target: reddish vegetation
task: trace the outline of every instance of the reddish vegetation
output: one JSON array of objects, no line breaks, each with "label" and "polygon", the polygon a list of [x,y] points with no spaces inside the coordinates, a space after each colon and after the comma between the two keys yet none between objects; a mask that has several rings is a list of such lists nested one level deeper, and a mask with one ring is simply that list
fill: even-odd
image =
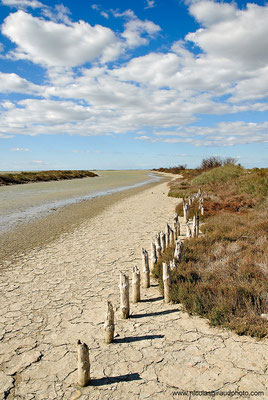
[{"label": "reddish vegetation", "polygon": [[219,195],[217,200],[208,199],[204,200],[204,210],[207,217],[210,216],[227,211],[233,213],[244,213],[253,208],[256,204],[256,200],[249,197],[245,195],[231,195],[227,197],[223,195]]}]

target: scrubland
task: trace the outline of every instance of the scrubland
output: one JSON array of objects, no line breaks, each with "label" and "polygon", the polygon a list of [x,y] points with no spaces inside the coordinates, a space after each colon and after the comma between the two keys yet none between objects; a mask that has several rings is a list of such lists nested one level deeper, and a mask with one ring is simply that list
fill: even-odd
[{"label": "scrubland", "polygon": [[[227,163],[222,162],[222,166],[181,171],[183,178],[173,181],[170,185],[169,196],[181,198],[191,196],[200,188],[205,193],[204,208],[204,216],[200,216],[201,223],[201,235],[197,238],[185,239],[183,246],[182,260],[172,272],[172,300],[183,304],[186,310],[191,314],[195,314],[208,318],[211,325],[229,328],[240,335],[244,334],[261,338],[268,336],[268,321],[260,316],[268,313],[268,242],[267,238],[268,228],[268,169],[256,169],[247,170],[233,162]],[[155,267],[154,274],[159,280],[162,288],[162,261],[172,261],[175,248],[169,247]],[[198,210],[198,203],[194,202],[190,214],[190,219]],[[183,215],[182,204],[178,203],[176,210],[179,215]]]}]

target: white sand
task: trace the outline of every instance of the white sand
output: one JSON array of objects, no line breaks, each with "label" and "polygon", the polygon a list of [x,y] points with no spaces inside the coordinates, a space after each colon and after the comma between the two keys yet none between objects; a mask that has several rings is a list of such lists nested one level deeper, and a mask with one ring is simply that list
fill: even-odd
[{"label": "white sand", "polygon": [[[268,398],[267,386],[268,340],[259,342],[251,338],[241,338],[230,332],[210,328],[205,320],[195,317],[190,317],[176,305],[164,305],[155,282],[150,289],[142,290],[142,302],[131,306],[131,319],[123,321],[119,319],[119,270],[124,271],[131,277],[132,266],[141,262],[141,247],[150,248],[151,240],[159,230],[163,230],[166,222],[172,221],[177,200],[167,197],[168,188],[165,183],[155,187],[118,202],[82,225],[77,231],[65,235],[55,242],[37,251],[33,251],[0,272],[1,306],[0,329],[0,398],[17,399],[133,399],[191,399],[191,394],[179,395],[174,392],[182,390],[265,391],[263,398]],[[90,349],[92,384],[86,388],[79,388],[76,384],[76,339],[86,342]],[[103,344],[103,322],[107,299],[111,300],[116,309],[116,342],[110,345]],[[205,399],[210,397],[201,395],[193,398]],[[225,396],[224,398],[242,398]]]}]

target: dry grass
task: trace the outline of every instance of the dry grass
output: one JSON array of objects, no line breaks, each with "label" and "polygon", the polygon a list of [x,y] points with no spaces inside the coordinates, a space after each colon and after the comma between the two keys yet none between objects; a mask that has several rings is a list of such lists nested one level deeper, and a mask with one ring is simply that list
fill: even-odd
[{"label": "dry grass", "polygon": [[74,170],[76,171],[68,170],[63,171],[59,170],[52,170],[50,171],[26,172],[8,173],[4,173],[0,174],[0,186],[7,185],[20,184],[32,182],[43,182],[55,180],[60,180],[75,179],[89,177],[94,177],[98,175],[90,171],[80,170]]},{"label": "dry grass", "polygon": [[[210,196],[204,203],[206,217],[205,224],[200,227],[205,235],[198,238],[184,240],[182,259],[177,265],[176,270],[172,272],[172,300],[183,304],[187,312],[208,318],[213,326],[223,326],[233,330],[240,335],[245,334],[261,338],[268,337],[268,322],[261,317],[261,313],[268,314],[268,201],[266,196],[268,184],[267,180],[268,170],[253,170],[249,174],[244,170],[234,172],[234,165],[230,168],[226,166],[219,171],[213,172],[213,177],[227,175],[220,183],[216,179],[212,184],[211,174],[207,180],[208,172],[199,178],[186,182],[177,189],[187,193],[191,188],[196,192],[199,186],[209,191]],[[161,289],[162,261],[169,261],[173,259],[174,249],[169,248],[155,267],[154,274],[159,280]],[[182,207],[178,204],[177,211],[182,215]],[[198,206],[194,203],[193,210]]]}]

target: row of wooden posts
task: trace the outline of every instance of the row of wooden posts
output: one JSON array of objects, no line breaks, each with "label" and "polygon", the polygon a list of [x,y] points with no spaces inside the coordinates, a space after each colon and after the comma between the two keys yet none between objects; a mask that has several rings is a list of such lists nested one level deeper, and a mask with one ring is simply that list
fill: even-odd
[{"label": "row of wooden posts", "polygon": [[[141,284],[145,289],[150,287],[150,274],[158,260],[166,249],[171,245],[175,245],[174,257],[170,264],[163,262],[163,274],[164,302],[167,303],[171,302],[171,270],[176,268],[176,263],[181,260],[183,242],[178,238],[181,234],[181,228],[178,215],[176,212],[173,222],[173,230],[169,224],[166,225],[166,232],[161,232],[156,235],[155,241],[151,243],[151,255],[149,260],[148,251],[143,248],[141,252],[142,256],[142,277],[138,266],[133,266],[132,277],[132,302],[136,303],[140,301],[140,288]],[[77,344],[78,366],[78,384],[83,387],[88,385],[90,381],[90,373],[89,350],[87,345],[78,340]],[[193,216],[192,230],[189,223],[189,213],[190,207],[193,203],[194,199],[199,199],[199,208],[203,216],[203,195],[200,189],[197,194],[188,199],[188,203],[183,198],[183,203],[184,221],[186,225],[186,237],[198,237],[199,233],[199,218],[198,214]],[[129,277],[121,271],[119,284],[120,294],[120,303],[121,319],[129,319],[130,311]],[[107,303],[107,310],[104,323],[104,342],[107,344],[113,343],[114,338],[115,325],[114,320],[114,312],[112,304],[109,300]]]}]

